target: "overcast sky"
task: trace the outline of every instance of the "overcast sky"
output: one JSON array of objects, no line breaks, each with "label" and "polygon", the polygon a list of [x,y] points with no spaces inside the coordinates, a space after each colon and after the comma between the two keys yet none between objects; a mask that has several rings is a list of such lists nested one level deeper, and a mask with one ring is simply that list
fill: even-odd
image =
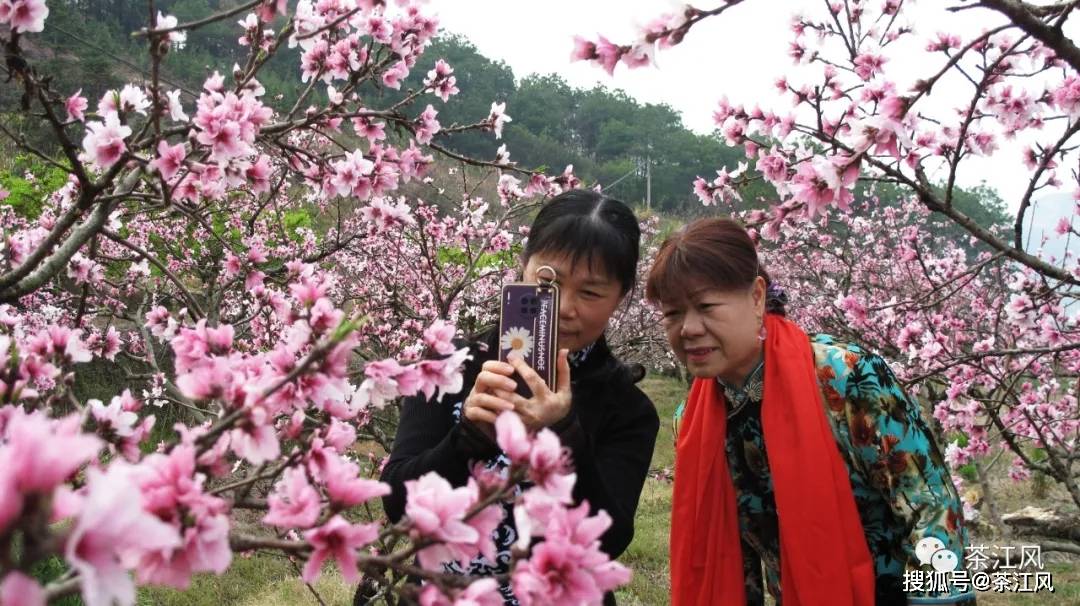
[{"label": "overcast sky", "polygon": [[[780,5],[782,0],[750,1],[727,12],[733,19],[720,18],[705,22],[682,44],[659,55],[659,68],[629,70],[619,65],[613,78],[594,65],[569,60],[575,34],[593,38],[598,32],[619,43],[633,40],[638,24],[682,4],[663,0],[550,0],[543,3],[517,0],[432,0],[444,29],[466,35],[486,57],[505,60],[518,78],[533,73],[558,73],[574,86],[590,87],[595,83],[621,88],[642,102],[665,102],[682,112],[686,124],[698,132],[712,131],[711,113],[718,99],[726,93],[733,100],[744,97],[739,91],[747,92],[746,99],[772,97],[772,80],[791,65],[785,54],[791,13],[778,19],[763,12],[767,5]],[[753,38],[781,41],[756,50],[744,47],[747,36],[738,33],[749,19],[754,22]]]},{"label": "overcast sky", "polygon": [[[784,0],[750,0],[696,26],[681,45],[658,54],[658,66],[631,70],[620,64],[612,78],[593,64],[569,62],[574,34],[592,37],[599,33],[620,44],[634,40],[638,25],[685,3],[660,0],[550,0],[543,2],[516,0],[432,0],[444,29],[465,35],[488,58],[505,60],[518,79],[531,73],[559,73],[573,86],[590,87],[596,83],[623,89],[641,102],[667,103],[681,112],[686,126],[703,134],[713,130],[712,111],[720,98],[726,95],[733,103],[760,104],[764,109],[787,110],[791,103],[778,97],[772,85],[778,76],[795,73],[792,82],[798,82],[799,73],[787,55],[791,18],[799,6],[817,9],[819,2]],[[1021,158],[1022,142],[1004,142],[992,158],[966,162],[958,175],[959,184],[970,187],[984,180],[999,191],[1009,208],[1015,209],[1027,184]],[[943,17],[940,0],[919,3],[907,13],[910,25],[923,36],[946,30],[968,37],[1004,21],[995,13],[981,8]],[[897,46],[887,67],[902,89],[942,64],[941,56],[929,57],[913,40],[906,46]],[[969,91],[937,87],[927,101],[943,111]],[[1044,212],[1050,225],[1056,222],[1057,212]],[[1071,204],[1062,203],[1061,212],[1072,213]],[[701,5],[709,9],[720,0]],[[1066,33],[1077,33],[1073,26]]]}]

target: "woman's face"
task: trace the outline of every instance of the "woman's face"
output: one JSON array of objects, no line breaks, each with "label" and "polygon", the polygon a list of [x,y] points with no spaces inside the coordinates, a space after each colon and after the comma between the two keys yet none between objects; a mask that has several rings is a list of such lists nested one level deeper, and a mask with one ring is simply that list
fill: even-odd
[{"label": "woman's face", "polygon": [[758,277],[750,288],[731,291],[705,287],[696,288],[680,300],[662,301],[663,325],[670,345],[677,358],[684,363],[693,376],[704,378],[719,377],[729,383],[740,383],[758,362],[763,346],[759,337],[764,311],[765,289],[764,279]]},{"label": "woman's face", "polygon": [[524,270],[524,281],[537,282],[537,269],[545,265],[555,269],[560,296],[558,347],[575,352],[589,345],[602,335],[612,314],[622,298],[621,283],[602,269],[599,263],[587,264],[585,258],[571,266],[568,255],[537,252],[530,257]]}]

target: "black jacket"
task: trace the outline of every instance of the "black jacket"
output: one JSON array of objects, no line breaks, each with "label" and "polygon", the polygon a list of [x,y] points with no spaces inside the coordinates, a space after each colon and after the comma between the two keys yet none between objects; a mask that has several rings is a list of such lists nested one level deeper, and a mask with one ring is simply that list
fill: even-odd
[{"label": "black jacket", "polygon": [[[638,367],[626,366],[614,358],[602,337],[580,365],[572,369],[572,406],[568,416],[551,427],[570,450],[577,478],[573,494],[576,502],[587,499],[592,511],[604,510],[612,517],[612,524],[601,539],[601,547],[613,560],[624,551],[633,538],[633,520],[644,481],[648,471],[659,426],[658,415],[651,401],[635,384],[643,374]],[[499,454],[498,446],[467,420],[458,423],[454,410],[470,392],[483,362],[494,358],[494,339],[489,338],[490,346],[472,345],[473,359],[466,364],[462,392],[444,397],[441,403],[417,397],[404,400],[393,449],[381,477],[394,491],[383,499],[386,514],[395,522],[404,514],[405,494],[404,482],[434,470],[457,487],[468,481],[471,461],[490,459]]]}]

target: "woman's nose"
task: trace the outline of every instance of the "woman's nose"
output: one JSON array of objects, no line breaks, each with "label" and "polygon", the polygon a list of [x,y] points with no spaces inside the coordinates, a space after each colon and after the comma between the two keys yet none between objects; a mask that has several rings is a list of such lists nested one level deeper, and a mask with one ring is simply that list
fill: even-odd
[{"label": "woman's nose", "polygon": [[571,297],[560,297],[559,317],[560,321],[570,321],[576,319],[577,315],[577,305],[575,300]]},{"label": "woman's nose", "polygon": [[578,318],[578,306],[573,305],[573,301],[564,300],[558,301],[558,320],[574,320]]},{"label": "woman's nose", "polygon": [[693,311],[688,311],[683,317],[683,319],[680,330],[680,335],[684,337],[700,336],[704,331],[704,325],[700,315]]}]

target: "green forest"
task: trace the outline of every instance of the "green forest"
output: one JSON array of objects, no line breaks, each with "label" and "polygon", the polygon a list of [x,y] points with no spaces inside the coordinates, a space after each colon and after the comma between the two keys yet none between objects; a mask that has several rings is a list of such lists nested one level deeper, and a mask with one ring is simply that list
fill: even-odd
[{"label": "green forest", "polygon": [[[505,142],[513,160],[521,166],[559,173],[568,163],[588,186],[600,185],[611,195],[644,208],[646,197],[646,167],[650,169],[652,210],[682,218],[718,212],[702,205],[690,188],[696,176],[712,179],[718,167],[734,168],[744,158],[742,150],[726,146],[719,134],[697,134],[685,127],[679,112],[665,104],[641,104],[623,91],[599,85],[590,89],[574,88],[557,74],[515,74],[504,61],[483,56],[466,38],[443,34],[423,56],[399,91],[371,84],[363,91],[373,109],[391,105],[418,87],[437,59],[444,58],[454,69],[461,92],[445,103],[433,96],[422,96],[416,104],[433,103],[444,127],[481,121],[489,114],[491,102],[504,102],[512,119],[499,142],[488,133],[472,132],[438,135],[439,144],[479,159],[492,159],[499,145]],[[28,39],[40,73],[52,74],[52,88],[67,95],[81,88],[93,107],[104,92],[130,82],[144,82],[149,74],[144,40],[131,34],[146,26],[146,4],[122,0],[63,0],[50,3],[49,26],[41,36]],[[247,49],[238,45],[239,17],[192,31],[184,49],[167,54],[161,68],[166,85],[197,93],[209,72],[240,62]],[[266,91],[265,102],[286,111],[305,87],[299,76],[299,50],[282,48],[259,74]],[[983,226],[1005,223],[1004,206],[991,189],[977,188],[959,197],[956,204]],[[154,7],[187,22],[239,3],[229,0],[159,0]],[[741,192],[748,204],[763,205],[772,198],[768,187],[753,181]],[[896,202],[888,185],[875,188],[883,204]],[[24,136],[48,149],[47,133],[23,132]],[[19,100],[0,97],[0,108],[13,106]]]}]

